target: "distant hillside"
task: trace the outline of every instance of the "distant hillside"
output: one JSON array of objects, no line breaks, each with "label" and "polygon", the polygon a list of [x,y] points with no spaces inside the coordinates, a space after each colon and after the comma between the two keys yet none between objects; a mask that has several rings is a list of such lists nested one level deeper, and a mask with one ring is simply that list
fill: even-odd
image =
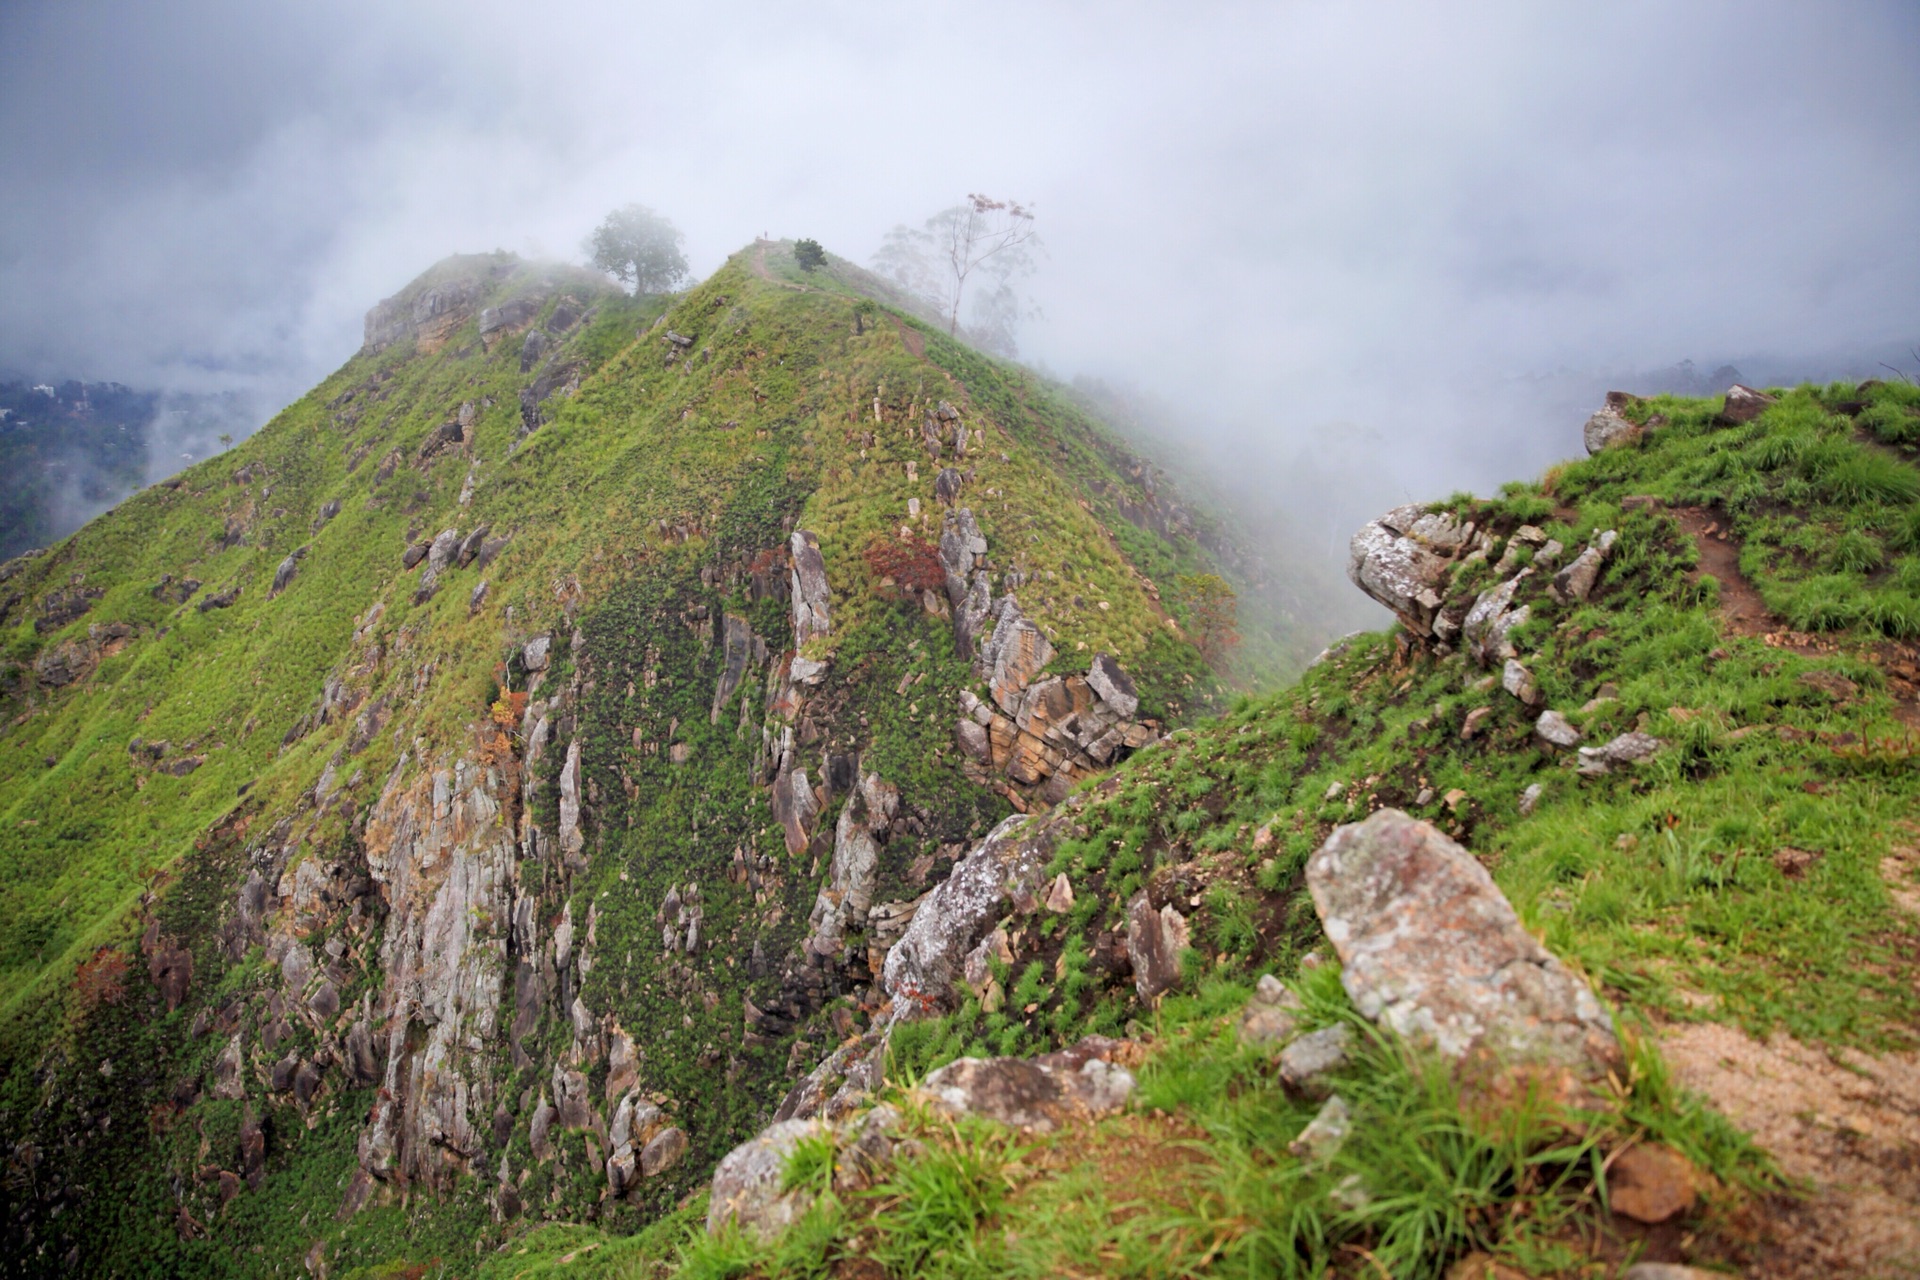
[{"label": "distant hillside", "polygon": [[143,486],[220,449],[219,435],[244,436],[257,422],[235,396],[145,392],[114,383],[18,381],[0,382],[0,561],[52,543]]},{"label": "distant hillside", "polygon": [[[786,244],[756,243],[684,296],[627,298],[594,274],[492,254],[450,258],[369,312],[361,353],[247,441],[127,500],[50,549],[0,568],[0,1099],[20,1173],[3,1184],[10,1255],[38,1270],[247,1275],[299,1266],[317,1237],[336,1270],[419,1249],[457,1251],[524,1212],[635,1225],[704,1183],[716,1158],[765,1120],[807,1065],[870,1014],[879,957],[953,861],[1009,813],[1047,811],[1082,780],[1233,696],[1174,588],[1212,575],[1246,596],[1253,581],[1230,527],[1178,497],[1075,397],[871,297],[853,268],[800,272]],[[1324,641],[1313,620],[1248,609],[1240,680],[1274,684]],[[607,1200],[616,1111],[645,1105],[662,1147]]]}]

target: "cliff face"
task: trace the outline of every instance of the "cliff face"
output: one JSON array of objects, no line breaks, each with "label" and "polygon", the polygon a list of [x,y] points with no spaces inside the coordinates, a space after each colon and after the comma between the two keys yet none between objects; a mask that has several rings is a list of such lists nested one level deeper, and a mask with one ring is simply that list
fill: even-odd
[{"label": "cliff face", "polygon": [[1209,703],[1213,674],[1160,601],[1160,582],[1224,566],[1188,516],[1162,520],[1150,470],[1055,391],[760,245],[681,298],[631,300],[580,274],[495,256],[451,259],[369,313],[363,352],[245,445],[125,504],[50,551],[0,567],[1,807],[16,838],[0,858],[8,1252],[27,1268],[256,1273],[317,1254],[338,1267],[408,1249],[465,1250],[524,1214],[638,1223],[703,1183],[717,1158],[757,1128],[833,1046],[892,1016],[882,970],[923,896],[1008,812],[1039,812]]}]

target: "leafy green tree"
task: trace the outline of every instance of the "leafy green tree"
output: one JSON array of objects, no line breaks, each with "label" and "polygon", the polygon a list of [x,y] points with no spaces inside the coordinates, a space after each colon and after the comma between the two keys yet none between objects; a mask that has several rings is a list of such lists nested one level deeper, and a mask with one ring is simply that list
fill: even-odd
[{"label": "leafy green tree", "polygon": [[636,294],[662,293],[670,290],[689,275],[688,263],[680,247],[685,237],[670,221],[646,206],[631,204],[611,212],[589,237],[584,246],[591,264],[633,288]]},{"label": "leafy green tree", "polygon": [[794,255],[797,263],[804,270],[810,272],[826,264],[826,253],[818,242],[810,238],[800,240],[795,244]]},{"label": "leafy green tree", "polygon": [[1237,595],[1226,581],[1216,573],[1178,575],[1173,582],[1173,602],[1186,616],[1187,628],[1202,656],[1217,671],[1222,670],[1232,651],[1240,642],[1237,620]]}]

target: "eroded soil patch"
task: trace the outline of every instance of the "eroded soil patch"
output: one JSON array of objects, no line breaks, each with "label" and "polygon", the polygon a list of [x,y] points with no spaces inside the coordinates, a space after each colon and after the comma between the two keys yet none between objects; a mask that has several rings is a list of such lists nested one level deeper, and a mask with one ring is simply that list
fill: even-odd
[{"label": "eroded soil patch", "polygon": [[1920,1275],[1920,1051],[1875,1056],[1845,1049],[1826,1053],[1779,1034],[1762,1043],[1725,1024],[1702,1023],[1668,1027],[1662,1034],[1662,1048],[1679,1081],[1703,1095],[1775,1156],[1784,1172],[1812,1188],[1807,1199],[1780,1197],[1762,1229],[1766,1241],[1748,1275],[1786,1280],[1815,1277]]}]

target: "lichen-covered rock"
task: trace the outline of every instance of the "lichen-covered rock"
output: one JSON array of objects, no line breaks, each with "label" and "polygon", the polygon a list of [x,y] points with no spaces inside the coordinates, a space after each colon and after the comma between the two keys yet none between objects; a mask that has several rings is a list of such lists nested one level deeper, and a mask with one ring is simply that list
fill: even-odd
[{"label": "lichen-covered rock", "polygon": [[830,632],[830,589],[816,534],[796,529],[789,539],[792,569],[791,605],[795,648],[799,648],[809,639]]},{"label": "lichen-covered rock", "polygon": [[1578,771],[1582,776],[1597,777],[1609,773],[1614,766],[1635,763],[1651,757],[1664,745],[1660,739],[1641,732],[1635,731],[1619,735],[1600,747],[1583,747],[1579,749]]},{"label": "lichen-covered rock", "polygon": [[1543,742],[1556,748],[1567,749],[1576,746],[1582,739],[1582,733],[1570,723],[1562,713],[1556,710],[1542,711],[1535,724],[1535,734]]},{"label": "lichen-covered rock", "polygon": [[1342,963],[1342,984],[1361,1014],[1455,1059],[1485,1053],[1503,1062],[1536,1062],[1595,1079],[1620,1060],[1612,1023],[1589,988],[1527,930],[1488,873],[1467,851],[1430,825],[1388,808],[1335,831],[1309,861],[1306,880],[1321,922]]},{"label": "lichen-covered rock", "polygon": [[787,1158],[803,1139],[830,1132],[822,1122],[814,1120],[777,1121],[748,1142],[741,1144],[721,1160],[713,1175],[706,1229],[715,1235],[731,1223],[764,1241],[775,1238],[808,1210],[814,1197],[806,1187],[782,1191]]},{"label": "lichen-covered rock", "polygon": [[887,955],[884,978],[886,992],[899,1004],[916,1010],[941,1008],[951,1000],[954,983],[964,970],[965,957],[1006,913],[1015,893],[1037,900],[1057,838],[1054,823],[1016,814],[1002,821],[957,864],[948,878],[925,897],[903,936]]},{"label": "lichen-covered rock", "polygon": [[1735,384],[1726,391],[1721,416],[1731,423],[1744,423],[1753,421],[1775,401],[1775,397],[1741,384]]},{"label": "lichen-covered rock", "polygon": [[1156,910],[1143,890],[1128,905],[1127,949],[1133,968],[1136,990],[1142,999],[1151,999],[1174,987],[1180,979],[1180,957],[1190,941],[1185,917],[1169,903]]},{"label": "lichen-covered rock", "polygon": [[1605,449],[1637,443],[1643,433],[1643,429],[1624,417],[1610,405],[1592,414],[1583,426],[1583,444],[1590,455],[1600,453]]},{"label": "lichen-covered rock", "polygon": [[1472,525],[1463,525],[1450,512],[1427,513],[1420,504],[1408,504],[1371,521],[1353,536],[1349,545],[1348,576],[1357,588],[1395,613],[1410,632],[1423,637],[1432,634],[1434,620],[1443,603],[1442,589],[1451,557],[1467,544],[1472,535]]},{"label": "lichen-covered rock", "polygon": [[1033,1058],[961,1058],[930,1074],[921,1087],[935,1113],[955,1117],[976,1116],[1034,1132],[1046,1133],[1064,1125],[1108,1115],[1125,1106],[1134,1086],[1134,1077],[1114,1059],[1123,1042],[1090,1036],[1068,1050]]}]

